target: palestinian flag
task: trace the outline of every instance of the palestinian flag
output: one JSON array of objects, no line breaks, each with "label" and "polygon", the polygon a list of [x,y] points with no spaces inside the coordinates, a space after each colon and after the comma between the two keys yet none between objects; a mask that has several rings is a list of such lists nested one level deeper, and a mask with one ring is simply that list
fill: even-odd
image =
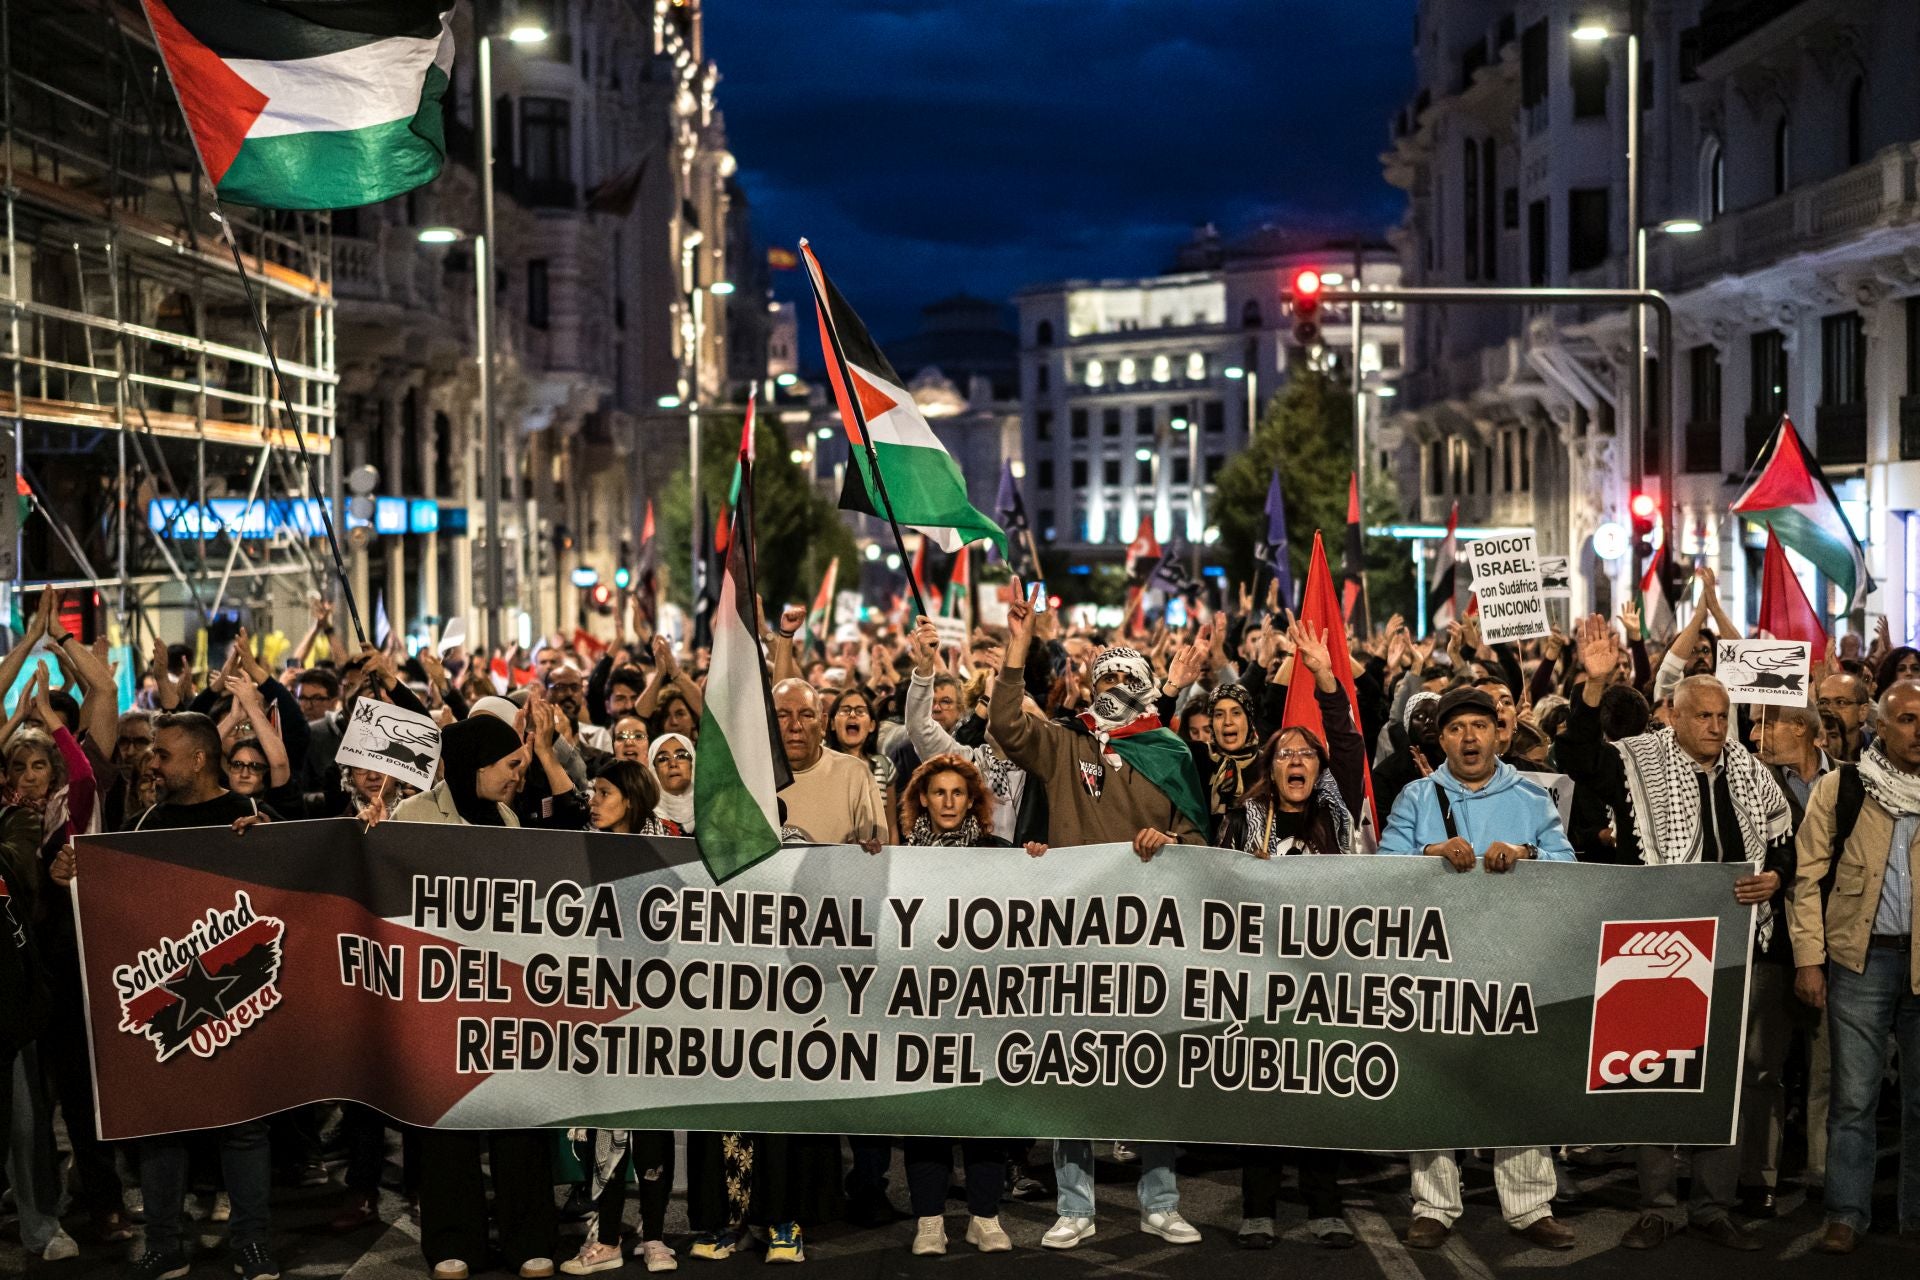
[{"label": "palestinian flag", "polygon": [[929,562],[931,538],[921,537],[909,569],[911,594],[917,593],[929,616],[944,616],[944,598],[938,588],[932,585]]},{"label": "palestinian flag", "polygon": [[1873,583],[1867,572],[1863,548],[1846,520],[1838,502],[1819,465],[1812,459],[1791,420],[1783,415],[1778,431],[1757,465],[1757,474],[1730,508],[1735,514],[1770,527],[1783,546],[1811,562],[1845,596],[1847,611],[1862,608]]},{"label": "palestinian flag", "polygon": [[959,619],[971,628],[972,612],[972,587],[969,550],[963,546],[955,555],[952,562],[949,585],[940,609],[942,616]]},{"label": "palestinian flag", "polygon": [[1668,643],[1674,635],[1676,625],[1674,603],[1669,593],[1671,557],[1663,540],[1650,560],[1639,584],[1642,634],[1648,638]]},{"label": "palestinian flag", "polygon": [[777,794],[793,780],[778,740],[770,684],[759,641],[753,531],[753,401],[751,393],[739,451],[739,485],[727,558],[713,619],[713,648],[701,721],[699,763],[694,785],[696,837],[705,863],[718,884],[764,859],[781,847]]},{"label": "palestinian flag", "polygon": [[798,652],[803,654],[816,644],[824,650],[830,637],[837,580],[838,556],[830,559],[809,612],[797,645]]},{"label": "palestinian flag", "polygon": [[1451,505],[1446,533],[1435,556],[1432,585],[1427,598],[1429,631],[1436,632],[1443,630],[1455,621],[1457,609],[1458,555],[1458,501]]},{"label": "palestinian flag", "polygon": [[821,345],[835,397],[850,441],[853,465],[848,467],[839,506],[917,529],[949,553],[974,540],[989,539],[1004,557],[1008,549],[1002,528],[971,505],[962,473],[927,423],[901,379],[854,312],[829,281],[806,240],[800,243],[816,302]]},{"label": "palestinian flag", "polygon": [[1822,661],[1831,642],[1823,619],[1807,598],[1779,540],[1770,527],[1763,563],[1760,602],[1756,628],[1775,639],[1808,641],[1810,645],[1810,664],[1815,667]]},{"label": "palestinian flag", "polygon": [[141,0],[203,166],[220,199],[243,205],[287,209],[327,209],[366,205],[405,193],[438,177],[445,155],[441,100],[449,81],[454,48],[450,0]]},{"label": "palestinian flag", "polygon": [[[657,628],[658,590],[658,554],[654,508],[649,498],[645,508],[638,568],[634,576],[636,598],[640,613],[650,630]],[[625,623],[623,618],[619,625],[624,628]]]}]

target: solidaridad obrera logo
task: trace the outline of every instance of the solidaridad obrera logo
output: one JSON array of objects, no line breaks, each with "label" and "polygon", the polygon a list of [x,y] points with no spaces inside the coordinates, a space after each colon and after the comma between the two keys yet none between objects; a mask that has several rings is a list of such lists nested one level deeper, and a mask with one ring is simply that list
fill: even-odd
[{"label": "solidaridad obrera logo", "polygon": [[150,1040],[161,1063],[187,1048],[200,1058],[210,1058],[283,1001],[278,985],[285,925],[281,919],[256,914],[247,892],[236,891],[232,908],[210,908],[178,938],[163,937],[153,946],[142,950],[134,963],[115,967],[113,978],[121,1005],[120,1030]]}]

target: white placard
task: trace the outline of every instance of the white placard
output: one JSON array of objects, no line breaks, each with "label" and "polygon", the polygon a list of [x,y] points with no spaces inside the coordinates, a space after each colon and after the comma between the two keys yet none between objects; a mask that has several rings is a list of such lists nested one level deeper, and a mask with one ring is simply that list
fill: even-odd
[{"label": "white placard", "polygon": [[1472,591],[1477,596],[1482,635],[1488,643],[1502,643],[1550,635],[1542,588],[1541,571],[1535,534],[1531,530],[1463,541],[1465,556],[1472,569]]},{"label": "white placard", "polygon": [[1571,586],[1569,561],[1567,557],[1543,557],[1539,561],[1543,596],[1547,599],[1571,600]]},{"label": "white placard", "polygon": [[336,754],[337,764],[372,770],[395,778],[422,791],[433,786],[441,751],[440,729],[434,719],[397,706],[363,697],[355,701],[353,712]]},{"label": "white placard", "polygon": [[1521,778],[1535,783],[1548,790],[1556,805],[1563,829],[1569,826],[1575,787],[1574,780],[1567,775],[1559,773],[1526,772],[1521,774]]},{"label": "white placard", "polygon": [[837,591],[834,602],[834,622],[856,625],[861,621],[862,596],[857,590]]},{"label": "white placard", "polygon": [[939,642],[942,649],[965,650],[968,640],[968,627],[963,619],[943,616],[931,619],[939,635]]},{"label": "white placard", "polygon": [[1812,651],[1811,642],[1801,640],[1758,639],[1719,641],[1716,674],[1726,689],[1731,702],[1779,706],[1804,706],[1808,704]]}]

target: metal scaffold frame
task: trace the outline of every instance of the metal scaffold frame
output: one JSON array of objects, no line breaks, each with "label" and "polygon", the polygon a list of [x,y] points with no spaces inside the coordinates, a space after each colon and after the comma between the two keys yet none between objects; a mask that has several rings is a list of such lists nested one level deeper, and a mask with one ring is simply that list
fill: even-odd
[{"label": "metal scaffold frame", "polygon": [[[337,390],[330,215],[219,208],[211,195],[140,9],[106,0],[0,0],[0,359],[0,424],[10,428],[14,466],[33,499],[33,515],[15,542],[19,571],[0,591],[87,590],[137,647],[143,632],[179,639],[181,627],[156,624],[154,613],[183,613],[188,631],[235,607],[269,611],[329,585],[325,553],[311,545],[321,531],[303,516],[274,528],[265,499],[325,499],[340,488],[330,474],[313,493],[295,455],[294,419],[321,467],[332,468]],[[224,212],[253,288],[248,291],[219,227]],[[273,335],[281,385],[257,334],[260,322]]]}]

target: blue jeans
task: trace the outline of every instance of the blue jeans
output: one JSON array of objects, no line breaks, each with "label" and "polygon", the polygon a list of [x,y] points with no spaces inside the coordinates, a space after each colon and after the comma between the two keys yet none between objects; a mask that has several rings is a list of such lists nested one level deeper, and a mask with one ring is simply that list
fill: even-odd
[{"label": "blue jeans", "polygon": [[[1058,1214],[1068,1217],[1094,1217],[1094,1159],[1092,1142],[1084,1140],[1055,1140],[1053,1157],[1058,1193]],[[1178,1208],[1178,1192],[1175,1171],[1177,1144],[1161,1142],[1135,1143],[1142,1166],[1137,1192],[1143,1214],[1170,1212]]]},{"label": "blue jeans", "polygon": [[1885,1062],[1884,1047],[1889,1036],[1896,1038],[1901,1062],[1901,1143],[1898,1190],[1898,1215],[1902,1228],[1920,1227],[1920,1070],[1909,1070],[1909,1064],[1920,1064],[1920,998],[1910,990],[1908,951],[1869,948],[1864,972],[1856,974],[1834,963],[1828,966],[1828,1011],[1832,1069],[1825,1198],[1826,1219],[1864,1232],[1868,1228],[1877,1154],[1876,1111]]},{"label": "blue jeans", "polygon": [[[225,1182],[231,1201],[230,1241],[236,1247],[251,1243],[267,1244],[272,1172],[268,1122],[257,1120],[215,1130]],[[184,1232],[184,1203],[189,1181],[189,1140],[193,1134],[164,1134],[146,1139],[141,1147],[140,1182],[148,1219],[145,1244],[149,1252],[165,1254],[181,1252]]]}]

